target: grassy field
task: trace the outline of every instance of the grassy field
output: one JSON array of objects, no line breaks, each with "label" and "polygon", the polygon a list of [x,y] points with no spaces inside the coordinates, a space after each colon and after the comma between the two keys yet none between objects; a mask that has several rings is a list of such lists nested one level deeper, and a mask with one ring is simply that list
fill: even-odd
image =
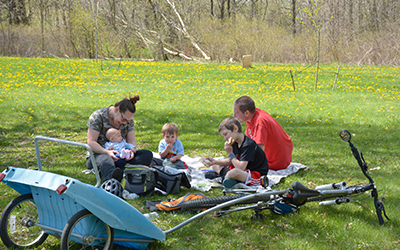
[{"label": "grassy field", "polygon": [[[238,64],[211,64],[174,62],[102,61],[40,58],[42,59],[0,57],[0,171],[4,170],[6,166],[37,168],[33,139],[38,135],[53,137],[85,143],[88,117],[94,110],[111,105],[126,96],[139,94],[141,99],[137,104],[137,112],[134,118],[138,147],[156,151],[161,136],[161,126],[167,122],[175,122],[180,128],[180,136],[188,156],[224,156],[222,137],[218,133],[218,125],[227,116],[232,116],[232,102],[242,95],[251,95],[258,107],[267,111],[280,123],[292,138],[294,144],[293,161],[309,166],[309,170],[299,172],[283,180],[275,189],[288,189],[293,181],[299,181],[311,188],[320,184],[343,181],[352,184],[366,181],[346,144],[339,139],[338,132],[342,129],[348,129],[353,135],[353,143],[364,152],[364,156],[370,167],[376,169],[370,172],[379,189],[384,189],[386,198],[384,202],[390,220],[381,228],[374,213],[373,202],[369,199],[362,203],[320,208],[317,204],[306,204],[298,213],[281,217],[264,210],[265,220],[261,222],[250,221],[251,211],[238,212],[222,218],[207,216],[167,236],[167,241],[150,244],[148,249],[280,249],[400,249],[399,209],[400,201],[396,194],[399,190],[399,146],[400,68],[385,66],[353,66],[341,65],[337,83],[333,86],[338,65],[322,65],[315,90],[315,68],[307,65],[257,64],[245,70]],[[58,144],[41,142],[43,170],[55,172],[76,178],[95,185],[95,176],[80,173],[85,169],[85,149]],[[155,222],[161,229],[166,230],[190,218],[191,214],[161,214],[160,219]],[[18,194],[2,183],[0,189],[0,212]],[[59,249],[59,240],[52,236],[38,249]],[[130,202],[142,212],[148,212],[141,199]],[[167,197],[176,198],[188,192],[198,192],[193,189],[183,189],[181,194]],[[208,196],[223,195],[216,189],[204,194]],[[293,71],[296,90],[294,91],[289,71]],[[158,200],[166,198],[154,196],[147,199]]]}]

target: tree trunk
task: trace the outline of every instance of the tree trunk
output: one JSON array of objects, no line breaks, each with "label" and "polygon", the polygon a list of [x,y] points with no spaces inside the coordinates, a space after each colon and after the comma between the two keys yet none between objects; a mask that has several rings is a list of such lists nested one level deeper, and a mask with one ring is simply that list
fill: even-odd
[{"label": "tree trunk", "polygon": [[377,9],[376,0],[373,0],[372,5],[371,22],[372,22],[371,24],[372,30],[379,30],[379,26],[378,13]]},{"label": "tree trunk", "polygon": [[17,8],[16,13],[17,11],[17,17],[18,23],[26,24],[28,23],[28,19],[26,13],[25,4],[25,0],[18,0],[16,7]]},{"label": "tree trunk", "polygon": [[295,35],[296,33],[296,0],[292,0],[292,34]]},{"label": "tree trunk", "polygon": [[223,20],[224,19],[225,5],[225,0],[222,0],[222,2],[220,6],[220,19]]}]

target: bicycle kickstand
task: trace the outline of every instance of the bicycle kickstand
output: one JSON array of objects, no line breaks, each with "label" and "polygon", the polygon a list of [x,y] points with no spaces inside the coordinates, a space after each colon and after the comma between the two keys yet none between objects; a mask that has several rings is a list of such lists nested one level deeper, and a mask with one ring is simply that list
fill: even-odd
[{"label": "bicycle kickstand", "polygon": [[251,218],[252,221],[258,220],[263,221],[264,217],[261,213],[262,210],[258,208],[255,208],[254,210],[255,214],[252,215]]}]

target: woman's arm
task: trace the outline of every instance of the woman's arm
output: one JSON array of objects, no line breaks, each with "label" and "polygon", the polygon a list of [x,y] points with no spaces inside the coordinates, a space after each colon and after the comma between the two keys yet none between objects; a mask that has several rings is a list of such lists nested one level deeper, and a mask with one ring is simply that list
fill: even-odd
[{"label": "woman's arm", "polygon": [[126,142],[132,144],[134,146],[131,150],[130,148],[131,153],[131,157],[125,160],[127,160],[128,161],[134,158],[135,154],[137,150],[137,146],[136,141],[134,130],[130,131],[127,134]]},{"label": "woman's arm", "polygon": [[134,130],[130,131],[127,134],[127,136],[126,141],[131,144],[135,146],[136,148],[137,146],[135,135]]},{"label": "woman's arm", "polygon": [[97,141],[97,140],[99,136],[100,132],[93,130],[95,129],[89,128],[88,127],[87,140],[87,144],[91,147],[94,152],[99,153],[106,154],[108,150],[107,150],[100,145]]},{"label": "woman's arm", "polygon": [[103,147],[97,142],[100,132],[93,130],[95,129],[89,128],[88,127],[87,139],[87,143],[92,149],[95,153],[105,154],[109,155],[112,159],[117,160],[119,159],[114,155],[114,151],[110,150],[108,150]]}]

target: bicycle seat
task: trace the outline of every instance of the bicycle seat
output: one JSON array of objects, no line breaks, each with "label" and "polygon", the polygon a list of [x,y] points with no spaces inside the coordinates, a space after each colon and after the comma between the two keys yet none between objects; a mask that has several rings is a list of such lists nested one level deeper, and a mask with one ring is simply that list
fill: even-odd
[{"label": "bicycle seat", "polygon": [[292,187],[294,192],[293,199],[293,203],[298,206],[302,205],[306,202],[307,198],[314,197],[312,196],[317,196],[321,193],[320,192],[316,190],[310,189],[306,187],[302,184],[299,182],[294,182],[292,185]]}]

